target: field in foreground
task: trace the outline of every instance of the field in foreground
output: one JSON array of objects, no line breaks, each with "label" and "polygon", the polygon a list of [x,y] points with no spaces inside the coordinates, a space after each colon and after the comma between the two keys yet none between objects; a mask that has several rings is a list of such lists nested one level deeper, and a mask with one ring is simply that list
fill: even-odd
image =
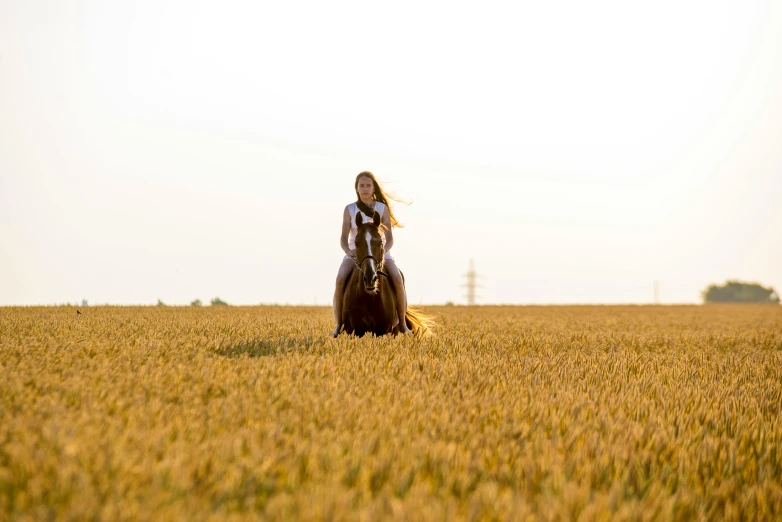
[{"label": "field in foreground", "polygon": [[435,336],[424,338],[327,338],[332,326],[329,309],[284,307],[124,308],[105,307],[75,308],[0,308],[0,520],[291,520],[432,520],[779,519],[782,509],[782,306],[734,306],[694,307],[430,307],[441,326]]}]

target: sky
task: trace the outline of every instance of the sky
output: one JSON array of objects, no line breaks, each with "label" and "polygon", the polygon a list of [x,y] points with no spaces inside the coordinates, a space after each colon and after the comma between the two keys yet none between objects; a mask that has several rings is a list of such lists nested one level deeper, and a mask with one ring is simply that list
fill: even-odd
[{"label": "sky", "polygon": [[392,253],[406,275],[410,304],[464,303],[470,259],[478,270],[478,304],[652,303],[657,280],[661,303],[696,303],[706,286],[733,278],[782,289],[782,5],[771,0],[626,2],[617,0],[530,2],[246,2],[55,0],[0,0],[0,305],[97,304],[182,304],[219,297],[230,304],[330,304],[341,253],[339,237],[344,206],[356,199],[353,184],[358,172],[372,170],[388,191],[409,203],[393,206],[404,228],[395,229]]}]

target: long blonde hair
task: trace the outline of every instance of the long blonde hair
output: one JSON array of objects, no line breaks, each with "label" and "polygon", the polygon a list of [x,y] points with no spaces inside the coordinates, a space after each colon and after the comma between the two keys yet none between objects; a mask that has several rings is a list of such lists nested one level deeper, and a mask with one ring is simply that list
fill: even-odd
[{"label": "long blonde hair", "polygon": [[403,228],[404,226],[395,217],[389,201],[400,202],[404,204],[409,204],[409,203],[385,192],[382,188],[372,172],[368,171],[363,171],[357,175],[355,182],[355,189],[358,200],[359,198],[358,190],[359,178],[366,177],[373,181],[374,189],[372,199],[385,204],[388,209],[390,221],[392,227]]}]

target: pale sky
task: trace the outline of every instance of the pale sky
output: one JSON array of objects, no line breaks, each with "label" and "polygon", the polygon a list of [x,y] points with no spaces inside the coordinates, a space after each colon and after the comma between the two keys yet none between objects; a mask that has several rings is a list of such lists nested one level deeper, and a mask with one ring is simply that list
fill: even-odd
[{"label": "pale sky", "polygon": [[650,303],[657,279],[662,303],[698,302],[706,285],[739,278],[782,290],[782,3],[770,1],[414,2],[241,2],[57,0],[0,0],[0,305],[55,304],[88,300],[90,304],[185,304],[218,296],[231,304],[328,304],[341,257],[339,237],[344,206],[355,199],[355,174],[371,169],[389,191],[413,203],[394,207],[405,228],[396,230],[392,253],[407,277],[410,303],[465,303],[464,275],[472,258],[480,275],[479,303]]}]

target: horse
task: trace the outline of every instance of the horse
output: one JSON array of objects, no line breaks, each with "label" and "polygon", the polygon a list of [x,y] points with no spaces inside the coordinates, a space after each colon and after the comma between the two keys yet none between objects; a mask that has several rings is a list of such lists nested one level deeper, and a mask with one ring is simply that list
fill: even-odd
[{"label": "horse", "polygon": [[[375,210],[372,220],[364,223],[361,212],[356,214],[357,235],[355,240],[356,252],[355,267],[347,281],[344,296],[340,328],[344,328],[345,333],[361,336],[371,333],[377,336],[389,334],[396,336],[400,330],[397,309],[396,294],[389,276],[383,270],[385,252],[381,237],[381,218],[379,213]],[[404,319],[409,329],[416,335],[428,332],[434,324],[433,320],[418,310],[414,310],[407,306]]]}]

